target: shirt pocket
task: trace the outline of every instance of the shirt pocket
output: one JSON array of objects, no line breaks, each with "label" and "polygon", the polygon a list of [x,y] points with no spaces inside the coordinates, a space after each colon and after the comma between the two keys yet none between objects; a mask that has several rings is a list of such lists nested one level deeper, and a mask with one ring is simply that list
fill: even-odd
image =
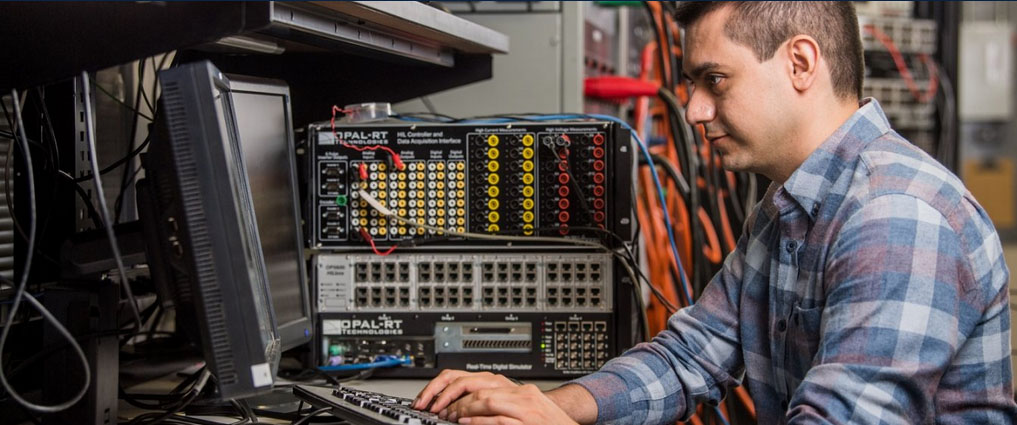
[{"label": "shirt pocket", "polygon": [[800,380],[811,366],[818,351],[821,338],[821,326],[823,310],[822,306],[807,308],[803,308],[796,304],[793,307],[788,326],[788,340],[789,350],[788,365],[794,376]]}]

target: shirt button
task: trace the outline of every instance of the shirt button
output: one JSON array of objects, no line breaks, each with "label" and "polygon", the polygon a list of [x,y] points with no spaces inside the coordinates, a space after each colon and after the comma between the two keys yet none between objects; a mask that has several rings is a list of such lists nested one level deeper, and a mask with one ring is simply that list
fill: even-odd
[{"label": "shirt button", "polygon": [[820,205],[815,203],[812,209],[812,215],[817,215],[820,209]]},{"label": "shirt button", "polygon": [[793,253],[797,245],[798,244],[794,241],[789,241],[786,246],[786,251],[789,253]]},{"label": "shirt button", "polygon": [[779,332],[784,332],[786,329],[786,322],[784,319],[780,319],[777,323],[777,328]]}]

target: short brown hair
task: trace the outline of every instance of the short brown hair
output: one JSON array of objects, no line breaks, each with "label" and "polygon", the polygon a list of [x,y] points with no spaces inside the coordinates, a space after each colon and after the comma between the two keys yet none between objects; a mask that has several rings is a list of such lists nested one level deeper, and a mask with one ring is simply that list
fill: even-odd
[{"label": "short brown hair", "polygon": [[701,1],[683,1],[677,7],[676,18],[680,26],[686,28],[707,14],[728,5],[733,6],[732,13],[725,25],[725,34],[732,40],[752,49],[760,63],[772,58],[779,46],[794,36],[802,34],[810,36],[815,39],[830,65],[832,83],[835,94],[843,98],[854,96],[861,97],[864,74],[864,60],[857,18],[853,4],[847,1],[723,1],[719,2]]}]

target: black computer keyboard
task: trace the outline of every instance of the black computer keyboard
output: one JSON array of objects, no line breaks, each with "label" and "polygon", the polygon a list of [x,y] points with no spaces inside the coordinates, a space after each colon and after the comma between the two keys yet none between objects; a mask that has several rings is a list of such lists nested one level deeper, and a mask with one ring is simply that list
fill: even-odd
[{"label": "black computer keyboard", "polygon": [[294,394],[306,402],[318,408],[328,407],[332,409],[332,414],[353,424],[374,425],[444,425],[453,423],[440,419],[437,415],[427,412],[415,410],[410,407],[412,399],[391,396],[342,386],[334,387],[299,386],[293,388]]}]

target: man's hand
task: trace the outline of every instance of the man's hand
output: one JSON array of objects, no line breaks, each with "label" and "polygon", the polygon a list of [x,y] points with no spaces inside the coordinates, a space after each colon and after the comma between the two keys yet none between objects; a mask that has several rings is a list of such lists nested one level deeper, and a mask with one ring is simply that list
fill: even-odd
[{"label": "man's hand", "polygon": [[427,410],[453,422],[458,419],[459,423],[486,424],[573,424],[577,420],[583,423],[593,423],[597,416],[596,402],[588,391],[577,385],[569,385],[544,393],[532,385],[519,385],[506,377],[488,372],[473,373],[455,370],[444,370],[419,393],[412,407],[419,410]]},{"label": "man's hand", "polygon": [[425,410],[443,415],[443,411],[448,405],[465,394],[472,393],[484,389],[507,388],[517,387],[518,385],[504,376],[493,374],[489,372],[480,372],[476,373],[446,369],[431,381],[427,385],[418,395],[412,407],[419,410]]},{"label": "man's hand", "polygon": [[571,417],[534,385],[529,385],[483,389],[467,394],[447,407],[447,420],[461,424],[484,425],[516,425],[577,424]]}]

